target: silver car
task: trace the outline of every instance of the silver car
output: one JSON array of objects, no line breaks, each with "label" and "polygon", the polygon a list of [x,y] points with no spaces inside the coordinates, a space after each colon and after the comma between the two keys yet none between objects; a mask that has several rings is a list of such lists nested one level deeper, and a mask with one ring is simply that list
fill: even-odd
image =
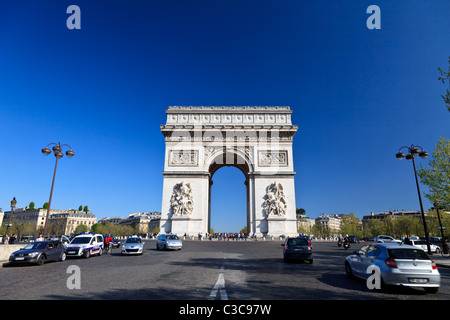
[{"label": "silver car", "polygon": [[134,255],[132,254],[142,255],[144,251],[144,244],[146,243],[142,242],[142,241],[140,237],[128,237],[126,241],[123,243],[121,251],[121,255]]},{"label": "silver car", "polygon": [[175,250],[181,250],[182,246],[182,242],[181,241],[177,235],[169,234],[162,234],[157,238],[156,245],[156,249],[161,249],[170,250],[168,249]]},{"label": "silver car", "polygon": [[402,245],[390,243],[378,243],[371,245],[366,245],[346,258],[345,265],[345,269],[348,277],[356,276],[367,280],[373,274],[368,266],[375,266],[379,268],[381,279],[381,285],[392,285],[424,288],[426,292],[432,293],[436,293],[440,286],[440,274],[435,263],[422,249],[409,245]]}]

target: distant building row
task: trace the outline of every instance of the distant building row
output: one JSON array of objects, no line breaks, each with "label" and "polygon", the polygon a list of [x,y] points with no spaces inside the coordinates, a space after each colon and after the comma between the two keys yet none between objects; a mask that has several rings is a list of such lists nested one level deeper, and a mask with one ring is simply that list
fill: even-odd
[{"label": "distant building row", "polygon": [[154,212],[134,213],[129,215],[128,217],[114,217],[100,218],[98,222],[104,224],[109,222],[118,225],[129,225],[134,229],[140,231],[138,232],[143,234],[152,233],[158,233],[160,226],[161,212]]},{"label": "distant building row", "polygon": [[[59,210],[51,209],[48,222],[48,229],[50,234],[69,234],[73,233],[78,225],[86,225],[89,229],[96,223],[97,219],[91,212],[84,212],[73,209],[63,210]],[[15,208],[11,220],[11,224],[19,224],[23,225],[27,222],[30,229],[41,231],[44,227],[45,222],[45,218],[47,214],[47,209],[38,208],[40,209]],[[11,211],[2,212],[0,207],[0,225],[5,225],[9,224]]]},{"label": "distant building row", "polygon": [[[74,232],[78,225],[86,225],[89,231],[97,221],[96,216],[90,212],[79,211],[74,209],[62,210],[51,209],[48,222],[48,234],[52,234],[59,235],[64,234],[68,235]],[[100,218],[98,222],[104,224],[108,222],[119,225],[129,225],[143,233],[148,233],[159,228],[160,216],[160,212],[146,212],[144,213],[135,213],[131,214],[127,217]],[[47,209],[39,209],[15,208],[11,220],[11,224],[20,224],[24,227],[27,222],[31,233],[36,231],[40,232],[43,230],[47,213]],[[5,211],[4,213],[0,207],[0,226],[9,224],[11,211]]]},{"label": "distant building row", "polygon": [[[307,217],[300,216],[298,220],[298,225],[299,229],[304,230],[309,227],[312,228],[316,224],[320,225],[324,228],[331,230],[339,230],[342,222],[342,217],[347,214],[323,214],[315,219]],[[370,215],[363,216],[361,223],[364,228],[368,221],[375,219],[378,220],[383,220],[387,217],[395,218],[407,216],[421,217],[421,211],[406,211],[387,211],[379,213],[373,213],[372,211]]]}]

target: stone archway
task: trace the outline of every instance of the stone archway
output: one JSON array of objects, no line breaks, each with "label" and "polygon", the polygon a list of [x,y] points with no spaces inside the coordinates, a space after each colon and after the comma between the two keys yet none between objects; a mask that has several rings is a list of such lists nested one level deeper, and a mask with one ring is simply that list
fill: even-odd
[{"label": "stone archway", "polygon": [[292,146],[292,140],[298,128],[291,123],[291,111],[289,107],[171,107],[166,111],[168,121],[161,128],[166,143],[161,221],[161,232],[196,235],[208,233],[210,224],[210,207],[212,176],[222,166],[235,166],[243,172],[246,178],[247,196],[247,222],[249,234],[278,236],[282,234],[290,236],[296,235],[296,212]]}]

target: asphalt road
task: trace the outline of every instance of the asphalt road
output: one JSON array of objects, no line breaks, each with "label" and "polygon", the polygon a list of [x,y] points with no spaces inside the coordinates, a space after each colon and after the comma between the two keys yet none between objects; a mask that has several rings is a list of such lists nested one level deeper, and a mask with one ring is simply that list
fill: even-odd
[{"label": "asphalt road", "polygon": [[[385,292],[367,289],[364,281],[347,279],[344,268],[344,259],[350,252],[359,248],[362,244],[353,246],[348,252],[330,242],[313,242],[314,263],[285,263],[282,258],[281,241],[232,241],[228,242],[208,241],[184,241],[182,251],[157,251],[153,240],[146,240],[145,253],[141,256],[120,256],[120,249],[114,249],[112,255],[94,256],[88,259],[80,258],[70,258],[63,262],[54,262],[39,266],[9,267],[6,263],[0,270],[0,299],[108,299],[135,300],[139,299],[164,300],[216,300],[220,299],[239,300],[314,300],[318,299],[369,300],[450,300],[450,267],[439,268],[441,275],[441,288],[437,294],[427,294],[421,289],[398,288]],[[72,273],[70,266],[77,266],[78,272]],[[68,289],[77,282],[80,288]],[[74,281],[77,274],[81,276]]]}]

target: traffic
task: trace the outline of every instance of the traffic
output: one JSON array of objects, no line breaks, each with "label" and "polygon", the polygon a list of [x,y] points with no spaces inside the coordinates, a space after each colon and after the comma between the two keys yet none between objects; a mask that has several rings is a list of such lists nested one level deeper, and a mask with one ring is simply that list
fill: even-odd
[{"label": "traffic", "polygon": [[[435,262],[427,253],[420,238],[398,240],[386,235],[380,235],[372,239],[365,239],[360,242],[358,238],[347,235],[338,241],[338,250],[342,250],[341,262],[335,261],[335,266],[340,265],[348,280],[362,279],[368,282],[357,284],[371,289],[369,282],[380,283],[375,289],[388,290],[393,287],[408,287],[422,289],[427,294],[434,294],[438,292],[441,285],[441,275]],[[42,265],[48,262],[62,262],[72,259],[87,259],[91,257],[100,256],[112,253],[113,248],[120,248],[114,256],[142,255],[146,252],[151,256],[157,253],[145,248],[145,243],[140,236],[131,236],[122,241],[110,235],[104,235],[91,232],[78,234],[70,238],[67,243],[65,238],[56,241],[53,237],[45,240],[41,238],[36,241],[25,244],[23,248],[12,253],[9,258],[9,266],[16,266],[24,264]],[[272,258],[279,259],[289,264],[298,261],[313,265],[315,254],[314,249],[320,242],[320,248],[336,246],[335,242],[322,242],[314,240],[307,236],[285,237],[281,244],[283,254]],[[179,250],[183,249],[183,243],[178,236],[171,234],[163,234],[150,241],[156,246],[156,250]],[[211,246],[220,241],[189,241],[190,243],[203,242],[204,247]],[[316,265],[320,268],[324,267],[322,257]],[[244,241],[228,241],[235,243],[247,243]],[[354,251],[348,250],[351,246],[355,246]],[[249,241],[258,245],[259,241]],[[302,267],[298,267],[300,272]]]}]

